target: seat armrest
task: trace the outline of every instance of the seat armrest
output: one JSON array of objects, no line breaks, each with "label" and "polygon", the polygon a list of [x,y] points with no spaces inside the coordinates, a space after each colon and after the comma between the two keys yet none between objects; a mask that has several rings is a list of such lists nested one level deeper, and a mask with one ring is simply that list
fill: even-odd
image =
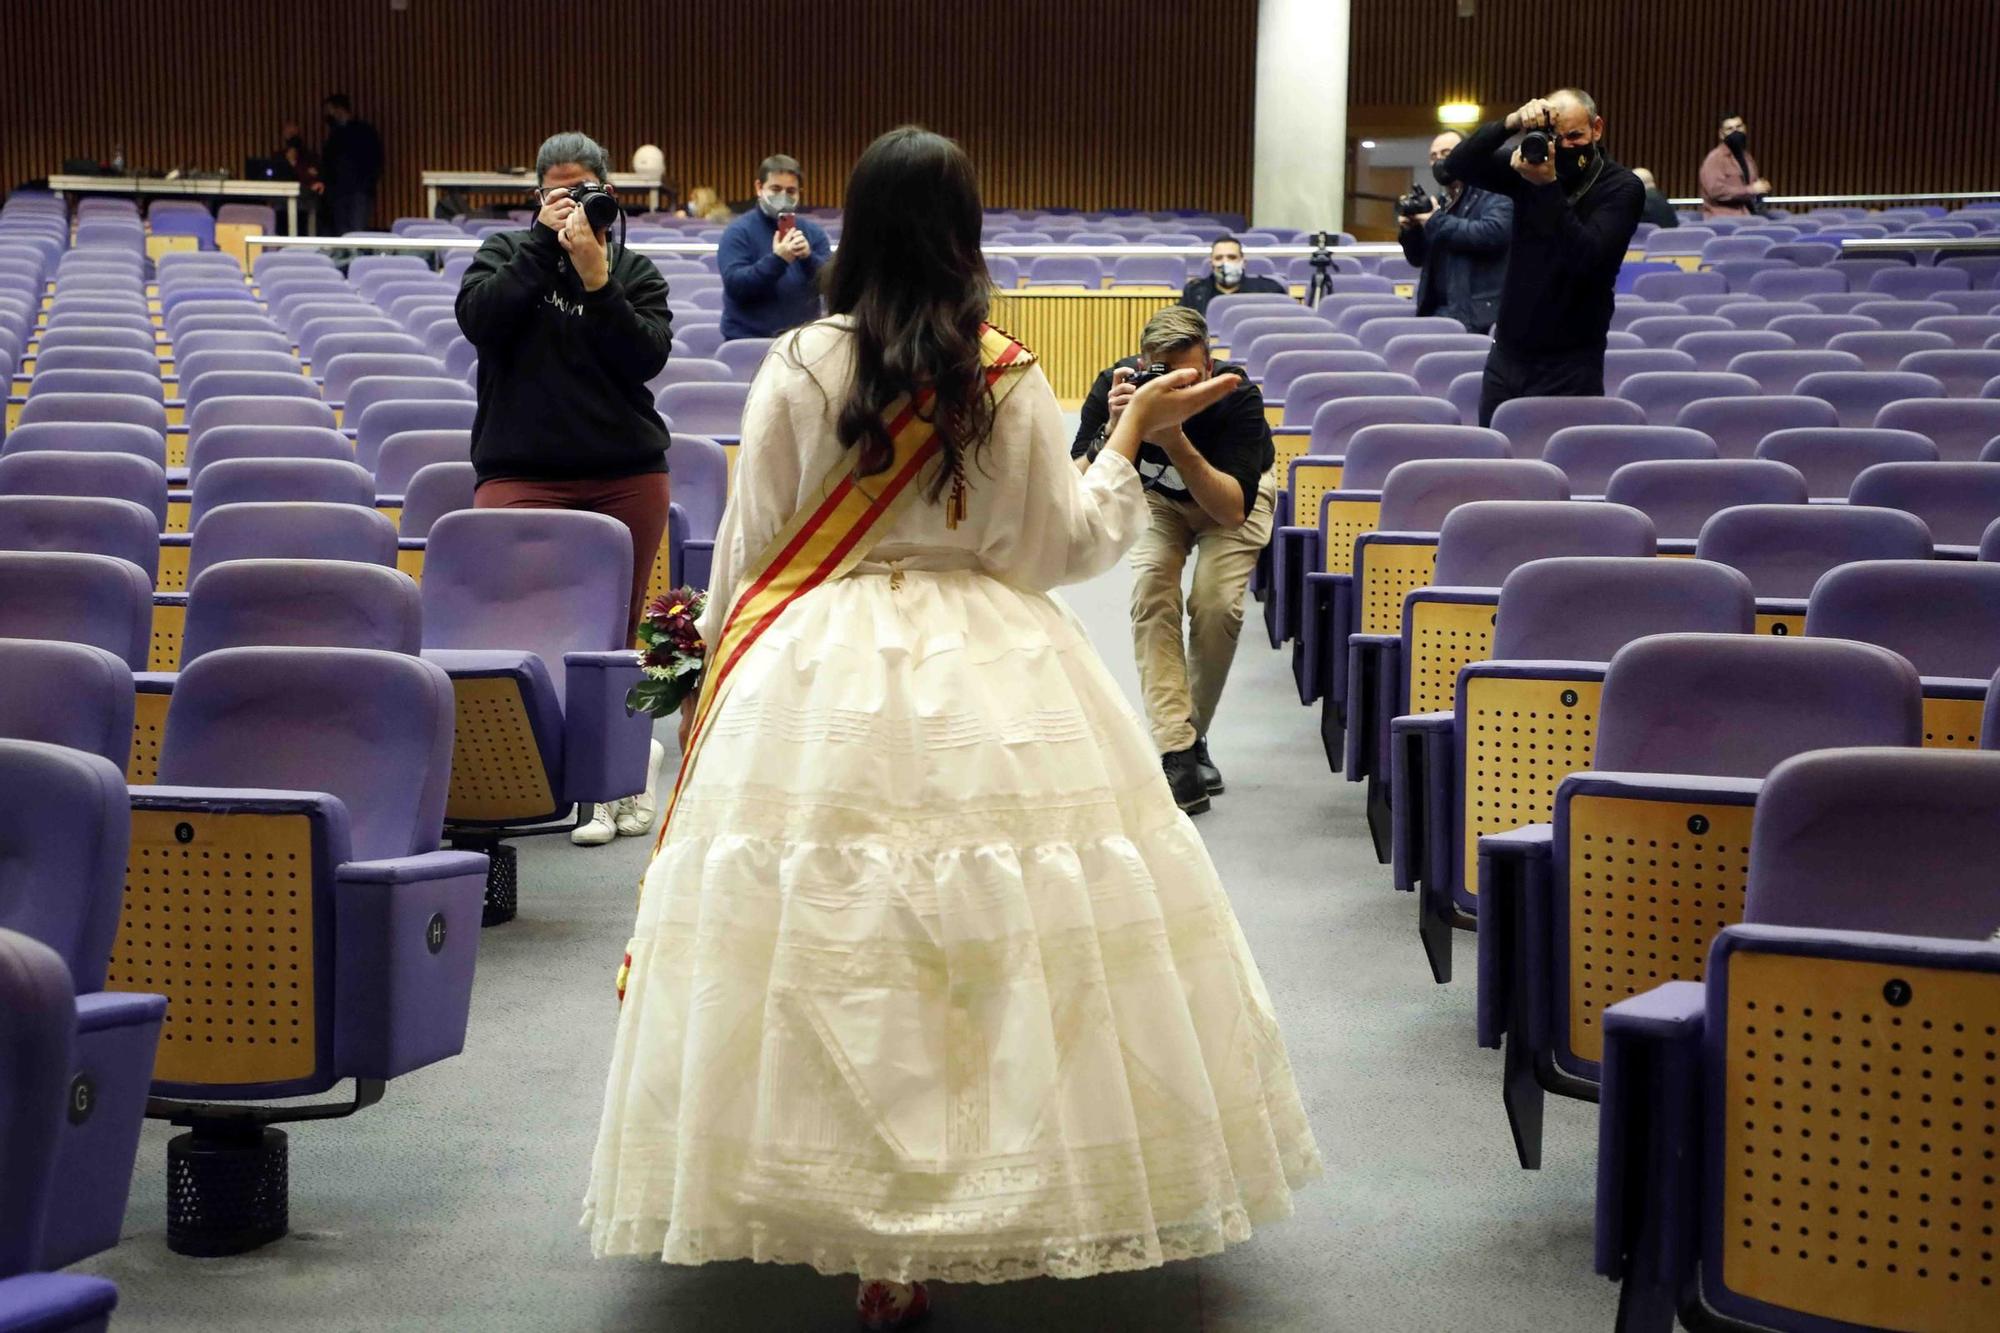
[{"label": "seat armrest", "polygon": [[335,1068],[340,1076],[389,1079],[456,1054],[464,1047],[488,863],[486,855],[460,851],[439,851],[407,857],[343,864],[335,872]]},{"label": "seat armrest", "polygon": [[639,653],[627,650],[565,654],[566,688],[564,743],[565,799],[578,802],[608,802],[640,792],[645,786],[654,719],[650,714],[630,709],[625,702],[628,691],[642,679]]},{"label": "seat armrest", "polygon": [[1618,1281],[1636,1266],[1644,1283],[1676,1290],[1691,1261],[1697,1182],[1700,1177],[1700,1055],[1706,1016],[1707,992],[1701,983],[1677,980],[1608,1007],[1603,1016],[1604,1044],[1599,1116],[1595,1266],[1598,1273]]},{"label": "seat armrest", "polygon": [[99,1333],[109,1327],[109,1316],[118,1304],[118,1290],[110,1280],[80,1274],[36,1272],[0,1279],[0,1329],[19,1330],[27,1333]]},{"label": "seat armrest", "polygon": [[1527,899],[1547,885],[1553,858],[1553,825],[1543,823],[1480,837],[1478,848],[1479,903],[1477,937],[1476,1037],[1479,1045],[1496,1049],[1507,1031],[1515,1000],[1515,969],[1521,963],[1517,955],[1525,946]]},{"label": "seat armrest", "polygon": [[80,1036],[134,1025],[160,1021],[165,1016],[166,996],[140,992],[86,992],[77,997],[77,1031]]},{"label": "seat armrest", "polygon": [[714,539],[689,538],[681,545],[682,571],[679,582],[687,587],[706,588],[712,575]]},{"label": "seat armrest", "polygon": [[1391,865],[1396,889],[1413,892],[1421,881],[1428,889],[1441,867],[1431,847],[1450,824],[1450,794],[1454,786],[1456,715],[1452,710],[1399,716],[1390,721],[1389,771],[1392,818]]},{"label": "seat armrest", "polygon": [[349,818],[343,801],[327,793],[271,789],[153,785],[131,787],[130,800],[135,817],[143,813],[183,811],[210,814],[301,814],[316,820],[324,845],[315,847],[315,854],[329,867],[345,859],[350,846]]}]

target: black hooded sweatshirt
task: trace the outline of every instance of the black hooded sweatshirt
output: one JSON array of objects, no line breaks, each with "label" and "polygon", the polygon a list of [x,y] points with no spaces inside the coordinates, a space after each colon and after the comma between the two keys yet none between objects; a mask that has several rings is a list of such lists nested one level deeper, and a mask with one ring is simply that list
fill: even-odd
[{"label": "black hooded sweatshirt", "polygon": [[667,362],[672,339],[667,282],[649,259],[614,246],[608,282],[595,292],[585,292],[553,230],[537,221],[529,230],[498,233],[485,240],[464,278],[455,304],[459,327],[478,350],[477,410],[472,431],[472,456],[478,479],[601,480],[665,471],[669,437],[646,384]]}]

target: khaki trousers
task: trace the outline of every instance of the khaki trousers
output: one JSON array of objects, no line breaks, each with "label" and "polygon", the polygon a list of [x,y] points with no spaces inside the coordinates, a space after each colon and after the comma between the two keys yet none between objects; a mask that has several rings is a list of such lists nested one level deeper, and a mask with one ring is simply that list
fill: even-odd
[{"label": "khaki trousers", "polygon": [[[1261,480],[1254,509],[1241,527],[1223,528],[1192,501],[1178,502],[1148,491],[1151,522],[1129,552],[1134,579],[1131,600],[1135,655],[1146,709],[1156,747],[1164,754],[1186,749],[1209,730],[1235,654],[1244,617],[1244,599],[1251,574],[1272,533],[1276,473],[1267,471]],[[1192,587],[1183,604],[1182,576],[1190,552],[1196,556]]]}]

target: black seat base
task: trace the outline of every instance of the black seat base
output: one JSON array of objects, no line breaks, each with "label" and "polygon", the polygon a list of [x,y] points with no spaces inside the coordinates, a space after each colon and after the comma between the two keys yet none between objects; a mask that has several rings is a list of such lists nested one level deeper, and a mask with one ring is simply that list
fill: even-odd
[{"label": "black seat base", "polygon": [[174,1253],[197,1257],[217,1257],[245,1253],[283,1237],[288,1232],[288,1140],[284,1131],[260,1124],[204,1121],[170,1140],[168,1151],[167,1244]]}]

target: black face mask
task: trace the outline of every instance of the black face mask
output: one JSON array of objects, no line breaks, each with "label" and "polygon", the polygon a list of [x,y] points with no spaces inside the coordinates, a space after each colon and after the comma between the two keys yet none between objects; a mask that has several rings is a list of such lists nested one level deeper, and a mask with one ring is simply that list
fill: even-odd
[{"label": "black face mask", "polygon": [[1729,132],[1723,139],[1724,144],[1735,153],[1741,153],[1745,146],[1747,139],[1745,132],[1741,130]]},{"label": "black face mask", "polygon": [[1442,188],[1448,188],[1455,182],[1456,178],[1450,171],[1443,160],[1431,164],[1431,172],[1438,185]]},{"label": "black face mask", "polygon": [[1594,142],[1576,146],[1560,146],[1554,149],[1552,154],[1558,179],[1564,184],[1573,186],[1589,172],[1597,160],[1597,148]]}]

